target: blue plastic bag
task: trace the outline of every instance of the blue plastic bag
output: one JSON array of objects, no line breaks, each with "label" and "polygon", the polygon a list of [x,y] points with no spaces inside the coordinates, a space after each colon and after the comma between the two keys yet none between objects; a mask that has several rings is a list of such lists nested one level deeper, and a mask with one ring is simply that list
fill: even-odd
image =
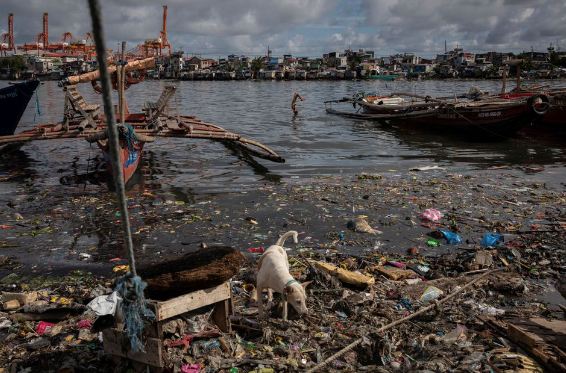
[{"label": "blue plastic bag", "polygon": [[503,245],[504,237],[503,235],[499,234],[492,234],[488,233],[486,234],[485,234],[481,242],[481,246],[488,247],[499,246]]},{"label": "blue plastic bag", "polygon": [[457,244],[462,242],[462,241],[458,234],[445,230],[441,230],[441,232],[447,240],[447,243],[450,244]]}]

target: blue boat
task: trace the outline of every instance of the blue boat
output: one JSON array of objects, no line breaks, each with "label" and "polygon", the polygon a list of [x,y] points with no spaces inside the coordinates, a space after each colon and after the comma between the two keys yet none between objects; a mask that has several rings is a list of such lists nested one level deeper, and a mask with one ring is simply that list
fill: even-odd
[{"label": "blue boat", "polygon": [[400,76],[397,74],[392,74],[388,75],[371,75],[370,74],[369,79],[377,79],[385,81],[392,81],[398,78]]},{"label": "blue boat", "polygon": [[41,82],[37,79],[33,79],[11,85],[0,89],[0,136],[13,135],[24,112],[35,91]]}]

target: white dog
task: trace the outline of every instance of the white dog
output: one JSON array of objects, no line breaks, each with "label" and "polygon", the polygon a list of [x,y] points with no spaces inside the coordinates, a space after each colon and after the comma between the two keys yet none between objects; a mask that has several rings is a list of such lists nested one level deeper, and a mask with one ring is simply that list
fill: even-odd
[{"label": "white dog", "polygon": [[270,309],[273,298],[273,291],[283,294],[283,319],[287,320],[287,303],[289,302],[301,316],[309,311],[306,306],[306,297],[305,288],[310,283],[305,283],[301,284],[290,275],[288,259],[286,252],[282,245],[288,237],[293,236],[295,243],[298,243],[298,233],[295,231],[289,231],[280,237],[276,243],[268,248],[259,259],[258,265],[257,284],[259,315],[260,319],[264,317],[263,302],[262,295],[263,289],[268,289],[268,309]]}]

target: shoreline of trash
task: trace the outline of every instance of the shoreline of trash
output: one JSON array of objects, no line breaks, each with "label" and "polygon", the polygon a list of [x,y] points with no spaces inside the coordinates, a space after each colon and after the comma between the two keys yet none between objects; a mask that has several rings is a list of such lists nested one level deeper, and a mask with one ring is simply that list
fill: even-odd
[{"label": "shoreline of trash", "polygon": [[[234,310],[231,333],[220,332],[200,314],[173,319],[164,325],[164,362],[173,372],[263,372],[312,370],[339,352],[343,354],[328,361],[322,371],[505,371],[505,364],[522,363],[551,371],[548,365],[528,360],[526,347],[515,342],[509,331],[496,330],[528,320],[551,320],[562,328],[564,298],[554,289],[566,272],[566,193],[536,180],[503,173],[460,175],[436,170],[397,176],[364,173],[352,178],[323,178],[301,183],[265,184],[247,192],[212,199],[177,201],[148,190],[129,195],[133,236],[143,262],[167,258],[202,247],[228,245],[242,251],[250,260],[231,281]],[[127,270],[127,263],[120,254],[119,226],[112,197],[93,193],[85,196],[56,196],[52,210],[39,200],[22,200],[1,212],[8,226],[0,250],[0,288],[5,309],[0,312],[0,341],[2,346],[0,372],[34,371],[46,363],[53,372],[107,371],[116,365],[103,350],[96,316],[86,305],[94,298],[112,293],[113,280]],[[278,294],[269,319],[258,320],[253,269],[263,249],[274,243],[280,234],[289,230],[299,231],[299,243],[288,251],[292,274],[300,281],[313,281],[307,289],[309,316],[281,321]],[[379,328],[422,311],[434,303],[435,307],[384,332]],[[56,264],[66,260],[69,271],[62,274],[56,270]],[[122,361],[118,369],[140,368]],[[14,210],[26,219],[13,219]],[[454,297],[444,304],[437,304],[447,297]],[[475,279],[476,284],[461,290]],[[344,352],[355,341],[359,344]]]}]

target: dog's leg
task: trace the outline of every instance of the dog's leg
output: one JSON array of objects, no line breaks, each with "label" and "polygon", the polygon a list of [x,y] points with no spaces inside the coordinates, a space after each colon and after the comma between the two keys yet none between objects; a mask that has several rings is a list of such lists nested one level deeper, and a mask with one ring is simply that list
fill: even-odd
[{"label": "dog's leg", "polygon": [[267,310],[270,311],[272,307],[273,299],[273,290],[270,288],[267,289],[268,297]]},{"label": "dog's leg", "polygon": [[257,299],[258,303],[258,308],[259,318],[263,318],[264,317],[263,302],[263,287],[259,287],[258,285],[257,290],[258,295]]},{"label": "dog's leg", "polygon": [[283,304],[282,317],[285,322],[287,319],[287,310],[288,302],[285,300],[283,300],[282,306]]}]

